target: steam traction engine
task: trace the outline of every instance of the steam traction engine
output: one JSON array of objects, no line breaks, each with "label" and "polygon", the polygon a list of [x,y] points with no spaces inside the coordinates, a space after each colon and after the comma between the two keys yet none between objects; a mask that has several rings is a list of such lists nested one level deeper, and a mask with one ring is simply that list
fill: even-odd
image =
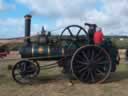
[{"label": "steam traction engine", "polygon": [[[37,41],[36,43],[32,43],[30,37],[31,16],[32,15],[26,15],[25,18],[25,36],[24,45],[19,51],[21,55],[22,59],[14,65],[12,72],[13,79],[17,82],[22,84],[29,83],[39,74],[40,70],[40,66],[38,62],[36,61],[43,60],[57,60],[57,64],[64,69],[65,73],[71,75],[82,82],[93,83],[101,83],[103,82],[109,77],[110,73],[115,71],[116,69],[117,59],[118,53],[117,49],[113,46],[111,40],[107,39],[104,40],[104,43],[99,46],[97,46],[91,43],[90,42],[92,38],[89,38],[88,32],[82,27],[78,25],[71,25],[66,27],[62,32],[60,36],[55,36],[47,35],[43,29],[41,36],[36,37]],[[74,36],[74,30],[78,30],[78,31]],[[52,66],[55,64],[51,64]],[[67,35],[68,32],[69,35]],[[49,66],[51,65],[46,65]]]}]

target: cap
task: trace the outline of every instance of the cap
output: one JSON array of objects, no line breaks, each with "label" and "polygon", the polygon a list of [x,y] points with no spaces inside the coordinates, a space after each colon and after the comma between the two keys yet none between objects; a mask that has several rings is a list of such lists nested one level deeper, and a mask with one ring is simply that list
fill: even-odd
[{"label": "cap", "polygon": [[32,16],[29,14],[28,14],[23,17],[26,19],[31,19]]},{"label": "cap", "polygon": [[101,27],[97,27],[96,30],[97,31],[101,32],[102,30],[102,28]]}]

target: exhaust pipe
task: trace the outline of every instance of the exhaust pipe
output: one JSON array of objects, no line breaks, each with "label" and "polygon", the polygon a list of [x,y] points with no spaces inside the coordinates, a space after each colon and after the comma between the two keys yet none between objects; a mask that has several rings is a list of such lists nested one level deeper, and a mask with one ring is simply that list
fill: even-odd
[{"label": "exhaust pipe", "polygon": [[32,16],[30,15],[26,15],[24,16],[25,20],[25,40],[24,41],[25,45],[30,45],[31,43],[30,38],[31,26],[31,20]]}]

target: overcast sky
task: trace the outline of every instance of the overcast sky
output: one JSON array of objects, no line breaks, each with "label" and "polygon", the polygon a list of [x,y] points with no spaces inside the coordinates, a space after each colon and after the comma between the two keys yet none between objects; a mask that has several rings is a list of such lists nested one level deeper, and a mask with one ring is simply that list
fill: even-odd
[{"label": "overcast sky", "polygon": [[4,38],[19,37],[24,35],[24,15],[27,14],[31,14],[33,15],[32,22],[32,34],[35,34],[40,31],[42,25],[43,25],[48,29],[46,30],[51,30],[66,26],[71,24],[75,24],[82,25],[82,27],[85,22],[94,23],[95,23],[103,28],[105,36],[106,35],[128,35],[128,0],[0,0],[0,38]]}]

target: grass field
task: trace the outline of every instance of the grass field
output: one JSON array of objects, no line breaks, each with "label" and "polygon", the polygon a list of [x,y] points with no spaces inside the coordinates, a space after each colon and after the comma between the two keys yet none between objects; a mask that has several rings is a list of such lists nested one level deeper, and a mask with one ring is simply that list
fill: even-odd
[{"label": "grass field", "polygon": [[[85,84],[81,83],[78,81],[73,81],[73,85],[71,86],[69,86],[69,80],[61,73],[61,69],[60,68],[56,68],[45,71],[43,69],[40,74],[33,84],[31,85],[20,85],[16,83],[12,80],[11,73],[12,72],[8,70],[8,65],[10,64],[14,64],[17,62],[15,61],[3,61],[5,62],[0,62],[0,96],[128,96],[128,65],[124,64],[120,64],[116,73],[112,73],[109,79],[103,84]],[[43,62],[40,63],[43,64]]]}]

